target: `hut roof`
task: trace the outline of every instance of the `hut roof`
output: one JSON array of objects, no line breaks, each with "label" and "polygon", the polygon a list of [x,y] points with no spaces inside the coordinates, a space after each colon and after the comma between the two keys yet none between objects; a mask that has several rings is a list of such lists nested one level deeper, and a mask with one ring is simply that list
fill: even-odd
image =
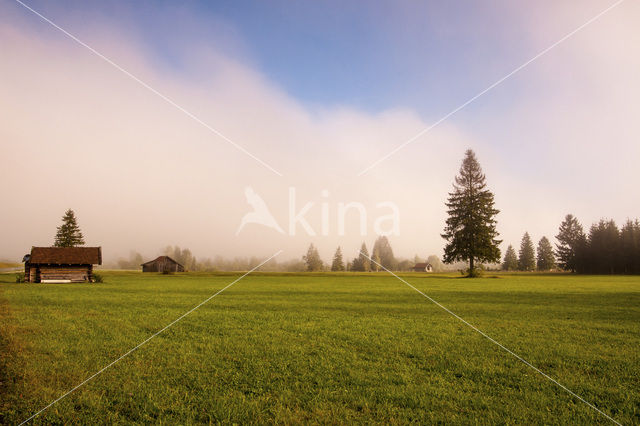
[{"label": "hut roof", "polygon": [[102,264],[101,247],[32,247],[31,254],[28,262],[36,264],[79,264],[83,265],[90,264]]},{"label": "hut roof", "polygon": [[155,259],[141,264],[141,266],[146,265],[148,265],[165,260],[169,260],[169,261],[179,265],[182,266],[183,266],[169,256],[160,256]]}]

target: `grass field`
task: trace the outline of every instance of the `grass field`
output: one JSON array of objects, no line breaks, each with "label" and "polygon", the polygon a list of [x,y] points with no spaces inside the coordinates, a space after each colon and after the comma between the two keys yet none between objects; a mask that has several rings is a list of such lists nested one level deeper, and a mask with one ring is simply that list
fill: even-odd
[{"label": "grass field", "polygon": [[[436,423],[527,424],[610,423],[605,417],[570,395],[396,279],[387,275],[296,275],[258,274],[248,276],[32,420],[35,424],[66,423],[294,423]],[[640,424],[640,277],[594,277],[558,275],[505,275],[498,278],[468,279],[406,274],[405,279],[623,424]],[[14,275],[0,275],[0,422],[12,424],[21,422],[232,281],[239,275],[163,275],[131,273],[104,273],[104,284],[14,284]]]}]

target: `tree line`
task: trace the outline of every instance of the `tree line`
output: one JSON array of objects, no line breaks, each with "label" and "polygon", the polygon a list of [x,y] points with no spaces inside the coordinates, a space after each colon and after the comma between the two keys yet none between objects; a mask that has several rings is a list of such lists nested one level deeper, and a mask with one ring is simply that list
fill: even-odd
[{"label": "tree line", "polygon": [[373,248],[372,254],[370,256],[365,242],[362,243],[360,250],[356,253],[355,258],[351,261],[344,261],[342,250],[340,245],[336,250],[329,268],[325,267],[316,247],[312,243],[303,257],[303,260],[306,266],[306,271],[312,272],[316,271],[320,271],[328,269],[332,271],[359,271],[363,272],[378,271],[385,269],[390,270],[396,270],[398,266],[398,262],[395,257],[387,236],[381,236],[376,239]]},{"label": "tree line", "polygon": [[539,241],[536,249],[528,232],[523,235],[518,255],[512,245],[508,246],[502,265],[502,269],[508,271],[550,271],[556,269],[556,256],[549,240],[545,235]]},{"label": "tree line", "polygon": [[546,236],[538,242],[537,256],[529,235],[525,233],[522,239],[519,254],[509,245],[501,268],[508,271],[518,270],[523,271],[546,271],[559,269],[576,273],[597,274],[640,274],[640,221],[628,219],[620,229],[613,220],[602,219],[591,226],[587,235],[575,216],[569,213],[560,224],[555,251]]},{"label": "tree line", "polygon": [[304,271],[313,272],[330,270],[336,272],[344,271],[361,272],[377,272],[386,270],[393,271],[410,271],[416,263],[426,262],[431,264],[434,272],[441,272],[445,270],[445,266],[441,260],[435,255],[428,256],[426,260],[421,258],[416,254],[413,260],[407,259],[399,259],[395,257],[390,242],[386,236],[380,236],[375,240],[371,255],[364,241],[360,248],[355,254],[354,258],[350,261],[345,259],[341,246],[337,247],[330,264],[325,264],[321,258],[317,249],[314,244],[310,244],[306,254],[302,258],[305,266]]},{"label": "tree line", "polygon": [[[240,256],[229,258],[221,256],[207,257],[197,257],[192,253],[190,249],[175,245],[173,246],[167,246],[158,252],[170,257],[185,267],[185,271],[200,272],[233,271],[245,271],[250,270],[261,264],[266,258],[255,256]],[[278,262],[274,257],[260,268],[261,271],[278,272],[302,272],[306,270],[306,266],[302,260],[296,259]],[[104,266],[121,269],[134,270],[139,270],[142,263],[152,258],[145,258],[137,250],[132,250],[127,258],[120,258],[114,263]]]},{"label": "tree line", "polygon": [[640,274],[640,220],[629,220],[619,229],[614,220],[607,220],[603,219],[591,225],[587,235],[576,217],[569,213],[559,227],[557,251],[559,265],[566,270],[579,273],[600,274]]},{"label": "tree line", "polygon": [[[326,264],[321,258],[316,247],[312,243],[304,257],[281,261],[274,258],[270,260],[260,268],[261,271],[276,272],[333,271],[359,271],[366,272],[383,271],[382,267],[372,264],[368,257],[369,253],[364,242],[360,250],[356,252],[352,261],[344,256],[341,246],[337,248],[331,262]],[[230,271],[246,271],[254,268],[267,259],[255,256],[247,257],[242,256],[227,258],[222,256],[206,257],[196,257],[190,250],[176,245],[163,248],[158,252],[170,257],[184,266],[186,271],[201,272]],[[428,261],[433,267],[434,272],[442,272],[447,269],[440,259],[435,255],[431,255],[424,259],[417,255],[412,259],[399,259],[394,256],[389,242],[384,236],[374,247],[373,251],[376,255],[371,257],[389,270],[400,271],[410,271],[416,263]],[[135,250],[131,250],[128,258],[121,257],[116,261],[105,265],[106,268],[115,268],[129,270],[139,270],[142,263],[152,259],[144,258],[142,254]]]}]

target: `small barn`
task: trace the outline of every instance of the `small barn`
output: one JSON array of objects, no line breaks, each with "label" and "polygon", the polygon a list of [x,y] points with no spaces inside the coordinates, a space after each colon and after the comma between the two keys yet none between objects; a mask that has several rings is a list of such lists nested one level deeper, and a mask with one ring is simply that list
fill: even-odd
[{"label": "small barn", "polygon": [[142,264],[142,272],[184,272],[184,267],[180,264],[168,256],[160,256],[155,259],[151,261]]},{"label": "small barn", "polygon": [[411,269],[416,272],[433,272],[433,268],[431,264],[429,263],[416,263],[414,267]]},{"label": "small barn", "polygon": [[93,265],[102,265],[101,247],[32,247],[31,253],[24,256],[23,261],[25,264],[25,282],[37,283],[66,282],[93,282]]}]

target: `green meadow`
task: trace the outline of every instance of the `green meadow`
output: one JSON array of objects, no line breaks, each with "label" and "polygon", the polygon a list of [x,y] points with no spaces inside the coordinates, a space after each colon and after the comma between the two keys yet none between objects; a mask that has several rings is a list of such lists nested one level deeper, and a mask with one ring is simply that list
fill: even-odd
[{"label": "green meadow", "polygon": [[[611,422],[391,275],[383,274],[280,274],[258,273],[249,275],[33,419],[34,424],[74,424],[319,423],[606,424]],[[640,424],[640,277],[513,274],[476,279],[403,273],[403,278],[621,423]],[[240,274],[186,274],[166,275],[106,272],[102,284],[15,284],[13,274],[0,275],[0,423],[18,424],[231,282]]]}]

